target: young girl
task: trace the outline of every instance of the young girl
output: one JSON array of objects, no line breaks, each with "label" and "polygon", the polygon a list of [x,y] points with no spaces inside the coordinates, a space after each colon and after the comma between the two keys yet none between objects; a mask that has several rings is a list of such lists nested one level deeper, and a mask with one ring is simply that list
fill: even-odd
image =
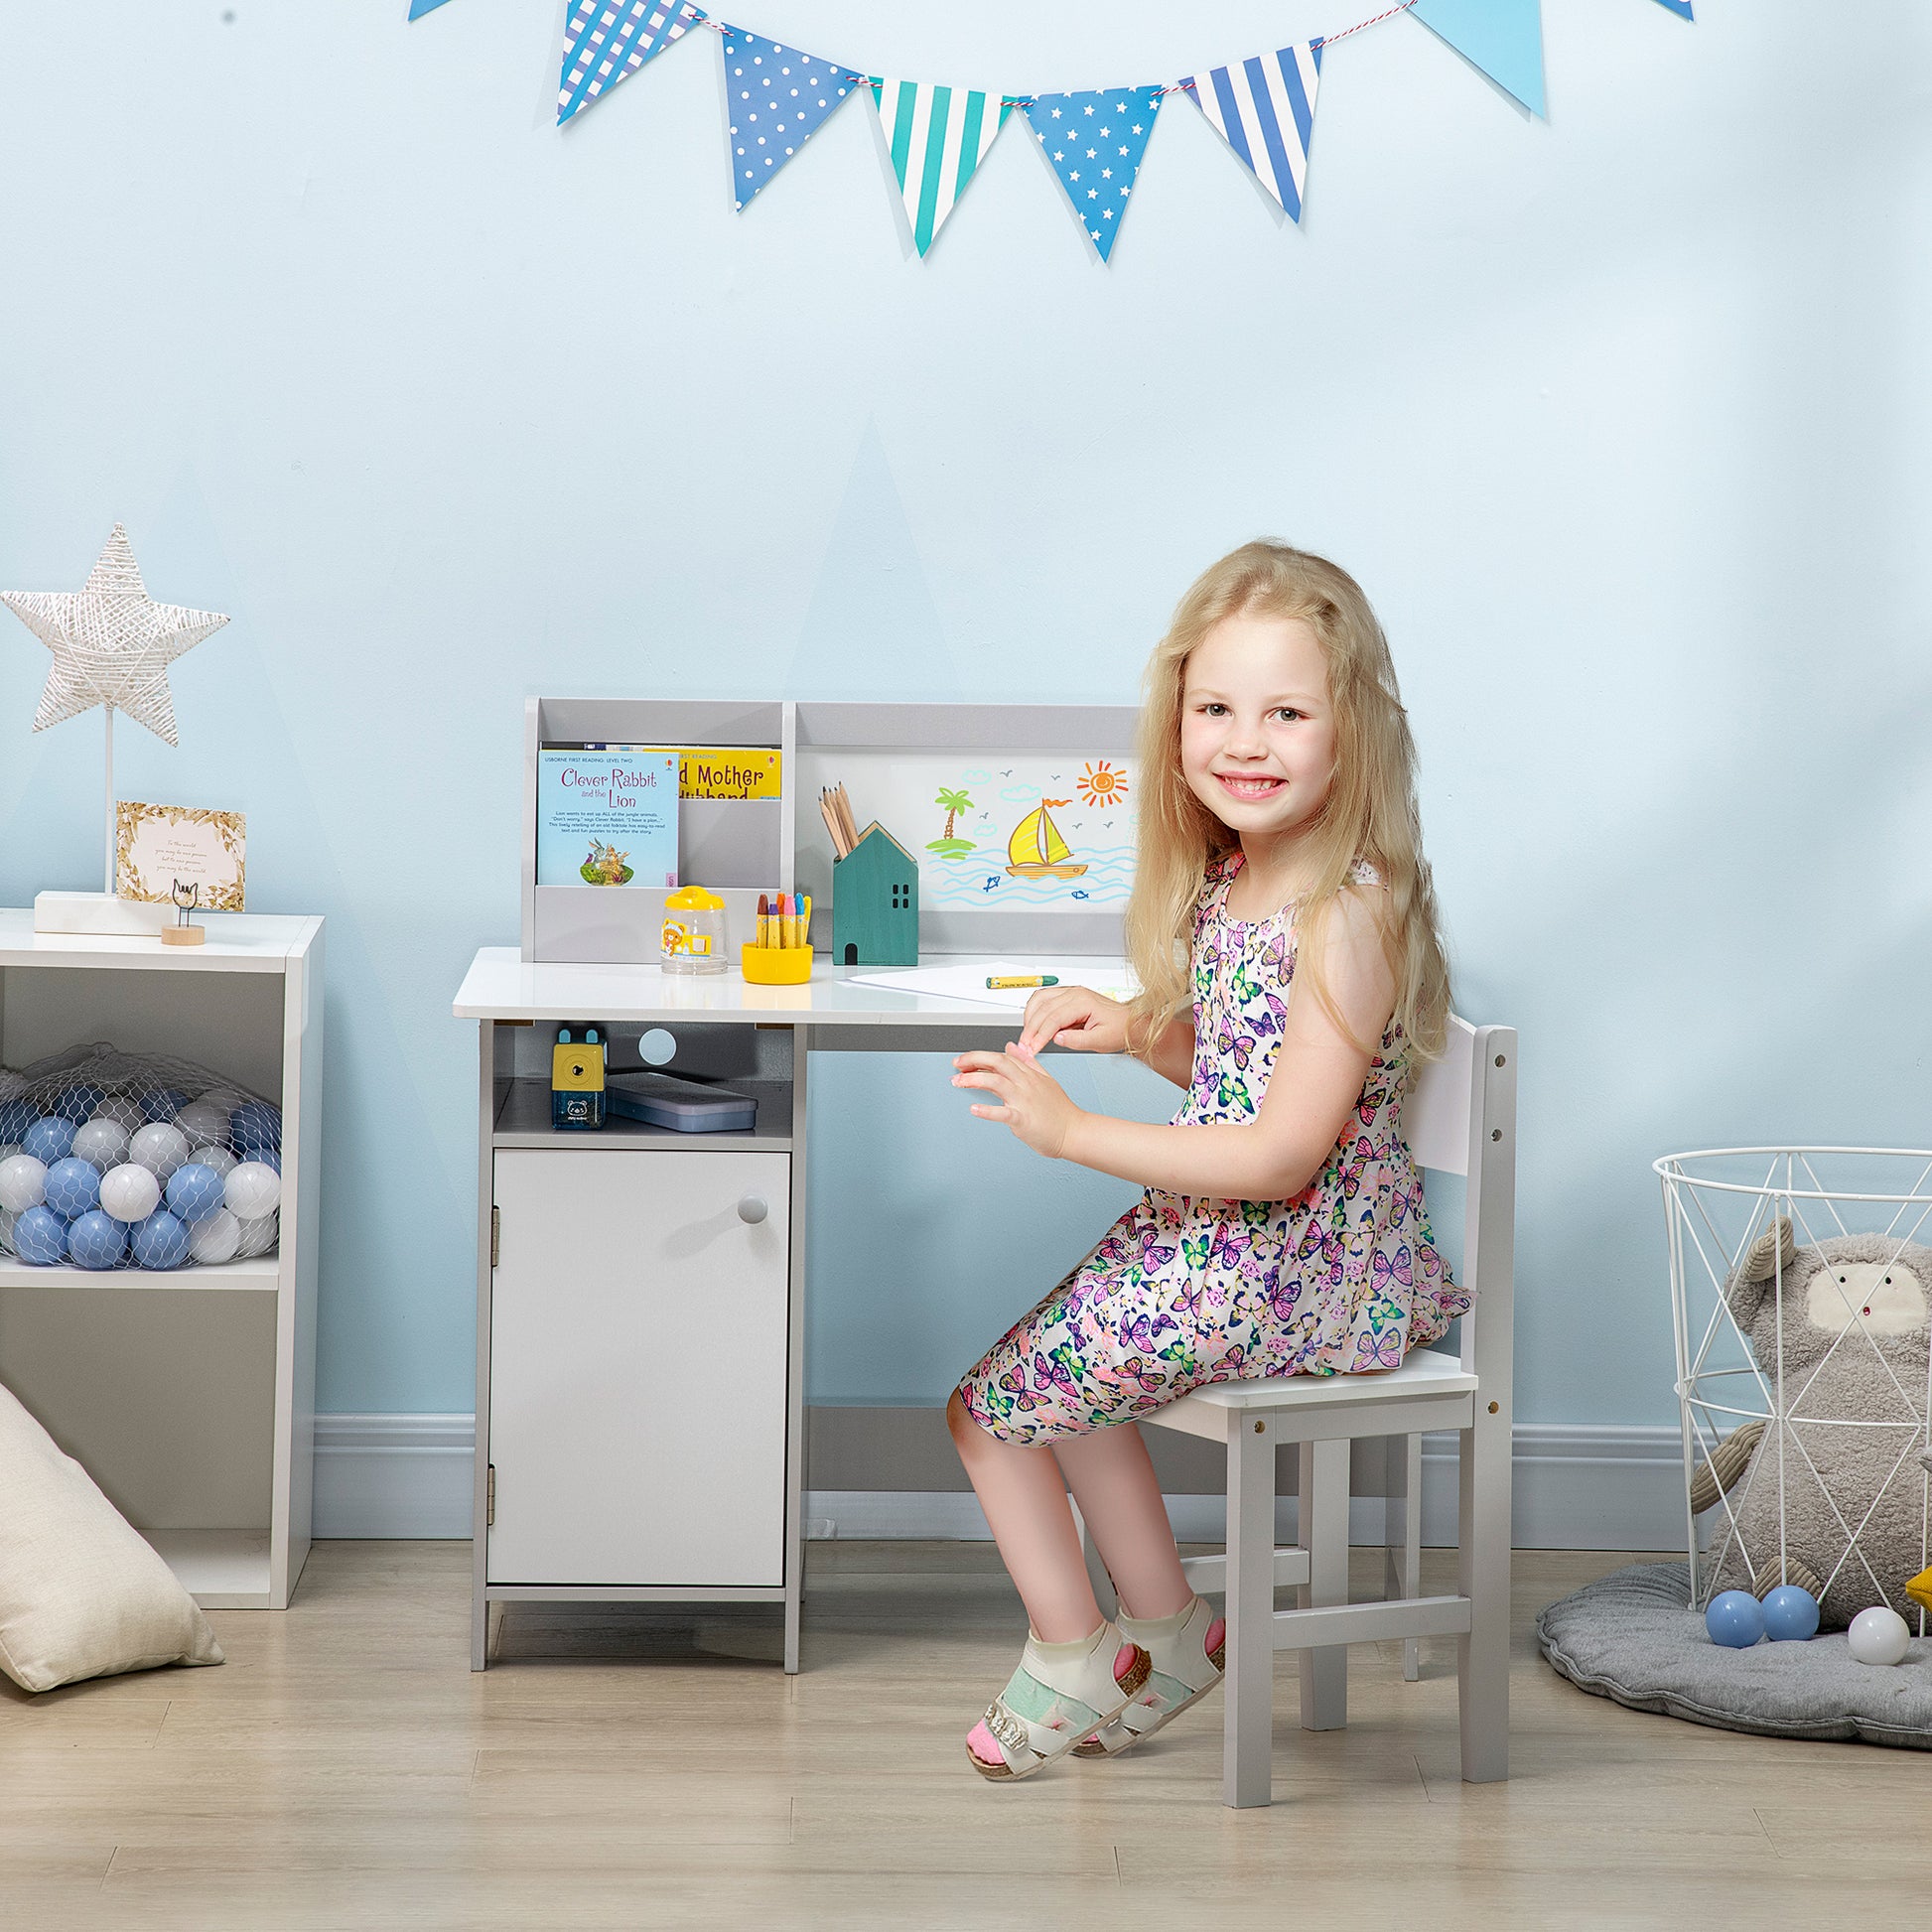
[{"label": "young girl", "polygon": [[[1384,635],[1359,586],[1334,564],[1276,543],[1251,542],[1214,565],[1189,589],[1149,664],[1139,743],[1139,859],[1125,932],[1142,991],[1130,1007],[1073,986],[1036,993],[1014,1045],[958,1055],[953,1083],[991,1096],[973,1114],[1005,1124],[1033,1150],[1144,1184],[1147,1190],[1073,1272],[980,1360],[949,1401],[948,1425],[1031,1619],[1021,1665],[966,1740],[972,1766],[990,1779],[1022,1778],[1064,1754],[1113,1755],[1156,1731],[1220,1681],[1224,1624],[1185,1583],[1159,1486],[1134,1419],[1201,1385],[1237,1378],[1379,1371],[1468,1308],[1432,1244],[1419,1175],[1399,1131],[1402,1091],[1413,1062],[1441,1052],[1448,1010],[1448,975],[1414,797],[1414,749]],[[1187,1093],[1171,1126],[1147,1125],[1082,1112],[1035,1057],[1048,1042],[1083,1051],[1132,1052]],[[1068,1503],[1069,1485],[1121,1596],[1118,1625],[1100,1615]]]}]

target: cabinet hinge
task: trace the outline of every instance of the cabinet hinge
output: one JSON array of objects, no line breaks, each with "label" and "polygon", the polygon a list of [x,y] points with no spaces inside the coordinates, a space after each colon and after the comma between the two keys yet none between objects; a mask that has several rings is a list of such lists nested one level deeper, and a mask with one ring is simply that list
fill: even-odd
[{"label": "cabinet hinge", "polygon": [[495,1500],[495,1471],[492,1463],[486,1466],[486,1527],[493,1527]]},{"label": "cabinet hinge", "polygon": [[500,1209],[492,1204],[490,1216],[490,1265],[492,1269],[499,1265],[500,1237]]}]

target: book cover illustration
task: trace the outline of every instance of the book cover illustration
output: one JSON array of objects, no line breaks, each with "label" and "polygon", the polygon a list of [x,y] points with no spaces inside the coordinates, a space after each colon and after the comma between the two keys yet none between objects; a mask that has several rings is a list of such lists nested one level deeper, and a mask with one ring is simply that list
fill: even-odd
[{"label": "book cover illustration", "polygon": [[670,754],[602,750],[543,748],[538,754],[537,884],[544,886],[678,886],[678,759]]}]

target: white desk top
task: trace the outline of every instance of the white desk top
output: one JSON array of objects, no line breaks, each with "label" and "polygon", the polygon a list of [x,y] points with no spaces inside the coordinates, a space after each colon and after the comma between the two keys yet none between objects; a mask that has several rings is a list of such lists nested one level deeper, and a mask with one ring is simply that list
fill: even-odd
[{"label": "white desk top", "polygon": [[[1015,1011],[924,994],[909,994],[853,982],[855,974],[881,969],[838,966],[818,954],[810,983],[793,986],[757,986],[746,983],[735,970],[708,977],[665,976],[657,966],[525,962],[516,947],[480,948],[455,998],[454,1013],[459,1019],[538,1021],[588,1019],[612,1023],[663,1023],[700,1016],[713,1023],[942,1027],[983,1026],[990,1034],[1017,1035],[1020,1017]],[[983,963],[1013,970],[1013,954],[999,955],[946,955],[922,963],[968,966]],[[1102,983],[1120,980],[1124,962],[1096,957],[1093,970]]]},{"label": "white desk top", "polygon": [[169,971],[200,970],[284,972],[291,957],[307,950],[322,926],[319,917],[238,913],[200,914],[197,921],[207,926],[207,940],[199,947],[170,947],[154,934],[83,934],[35,931],[32,908],[0,908],[0,968],[13,965],[142,968]]}]

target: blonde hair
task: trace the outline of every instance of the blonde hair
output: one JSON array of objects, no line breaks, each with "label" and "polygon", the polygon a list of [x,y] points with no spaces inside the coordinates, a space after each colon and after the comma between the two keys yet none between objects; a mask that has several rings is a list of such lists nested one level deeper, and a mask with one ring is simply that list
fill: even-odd
[{"label": "blonde hair", "polygon": [[1133,1008],[1132,1038],[1150,1043],[1191,1001],[1188,949],[1196,900],[1208,866],[1238,846],[1237,838],[1188,788],[1178,756],[1182,696],[1188,657],[1217,622],[1236,614],[1304,621],[1314,632],[1325,658],[1335,729],[1335,766],[1329,793],[1309,832],[1314,882],[1298,909],[1298,974],[1337,1026],[1347,1030],[1319,971],[1319,942],[1323,922],[1359,859],[1371,863],[1389,894],[1381,936],[1396,988],[1394,1016],[1416,1059],[1434,1059],[1444,1048],[1449,1000],[1448,968],[1429,866],[1423,855],[1415,785],[1415,749],[1384,632],[1359,585],[1334,563],[1277,542],[1257,539],[1210,566],[1185,593],[1148,664],[1137,746],[1140,787],[1137,872],[1125,919],[1126,945],[1143,989]]}]

